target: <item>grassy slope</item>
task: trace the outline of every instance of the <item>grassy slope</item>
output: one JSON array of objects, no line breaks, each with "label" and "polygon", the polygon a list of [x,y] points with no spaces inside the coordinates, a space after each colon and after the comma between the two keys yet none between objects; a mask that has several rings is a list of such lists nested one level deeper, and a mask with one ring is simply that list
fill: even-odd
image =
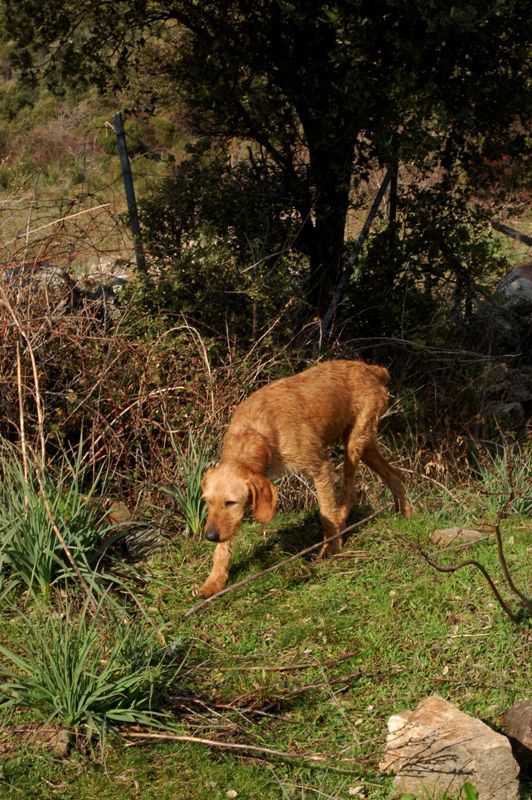
[{"label": "grassy slope", "polygon": [[[529,696],[532,675],[529,630],[514,627],[493,600],[481,576],[470,568],[451,575],[434,574],[404,543],[424,541],[433,529],[446,522],[420,511],[410,522],[387,514],[350,537],[341,556],[322,562],[301,559],[219,600],[184,621],[181,614],[194,603],[193,591],[208,571],[211,552],[208,544],[177,538],[148,565],[152,578],[144,589],[143,604],[168,643],[189,651],[171,705],[185,732],[199,736],[244,742],[286,751],[329,753],[350,760],[324,766],[291,759],[246,758],[194,745],[166,743],[125,749],[117,742],[110,744],[103,766],[76,754],[66,762],[28,749],[5,758],[0,767],[0,797],[13,798],[121,798],[213,800],[234,789],[240,798],[342,798],[361,785],[367,798],[392,798],[391,781],[377,775],[389,714],[416,705],[419,700],[435,692],[497,728],[503,711],[515,700]],[[319,524],[313,513],[276,519],[277,528],[264,534],[251,524],[239,540],[232,575],[233,582],[266,567],[319,538]],[[516,580],[524,588],[531,584],[532,520],[512,517],[504,526],[508,558]],[[474,546],[474,553],[501,581],[494,541]],[[455,524],[472,523],[457,507],[448,518]],[[18,631],[4,627],[14,640]],[[347,653],[351,658],[332,663]]]}]

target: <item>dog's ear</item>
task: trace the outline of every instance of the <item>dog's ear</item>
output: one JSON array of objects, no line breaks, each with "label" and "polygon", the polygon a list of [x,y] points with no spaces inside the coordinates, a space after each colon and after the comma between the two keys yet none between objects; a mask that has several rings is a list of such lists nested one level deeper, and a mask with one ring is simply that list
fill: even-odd
[{"label": "dog's ear", "polygon": [[201,482],[201,486],[202,492],[204,492],[210,475],[212,472],[212,468],[208,468],[210,469],[207,469],[203,477]]},{"label": "dog's ear", "polygon": [[270,481],[260,474],[254,474],[247,479],[250,492],[253,515],[258,522],[265,524],[271,520],[275,512],[277,493],[277,489]]}]

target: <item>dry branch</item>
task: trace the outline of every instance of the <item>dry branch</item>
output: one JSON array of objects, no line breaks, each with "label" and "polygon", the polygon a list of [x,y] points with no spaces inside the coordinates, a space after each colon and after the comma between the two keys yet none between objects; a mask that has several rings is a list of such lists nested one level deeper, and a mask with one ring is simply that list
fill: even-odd
[{"label": "dry branch", "polygon": [[149,741],[170,741],[205,745],[212,748],[249,753],[253,753],[284,758],[293,758],[316,762],[339,761],[352,763],[353,759],[335,757],[331,755],[308,753],[301,753],[289,751],[282,751],[256,745],[207,739],[188,735],[182,735],[166,733],[142,733],[128,733],[129,739],[133,738],[141,741],[126,741],[125,747],[137,746]]},{"label": "dry branch", "polygon": [[[517,624],[521,621],[521,615],[513,611],[509,604],[505,600],[488,571],[477,559],[467,559],[456,564],[444,566],[435,561],[418,545],[413,545],[415,552],[420,556],[432,567],[440,572],[451,574],[465,567],[473,567],[479,570],[487,582],[501,608],[512,621]],[[498,556],[504,577],[510,589],[521,601],[526,615],[532,618],[532,599],[527,597],[516,585],[513,579],[505,557],[501,529],[501,520],[506,517],[515,496],[515,491],[513,486],[506,500],[499,509],[494,525],[494,530],[497,543]]]}]

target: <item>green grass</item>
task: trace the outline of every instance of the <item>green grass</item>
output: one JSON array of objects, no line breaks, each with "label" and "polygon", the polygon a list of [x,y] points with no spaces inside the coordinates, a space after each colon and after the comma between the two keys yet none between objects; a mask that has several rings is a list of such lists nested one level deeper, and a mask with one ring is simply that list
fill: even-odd
[{"label": "green grass", "polygon": [[186,533],[192,536],[200,536],[207,516],[206,507],[202,499],[202,492],[201,481],[210,460],[210,449],[202,438],[189,434],[186,446],[176,440],[170,427],[170,443],[175,456],[176,470],[176,475],[181,476],[182,482],[160,487],[160,489],[171,497],[176,510],[185,527]]},{"label": "green grass", "polygon": [[[233,789],[239,798],[349,798],[349,791],[362,785],[365,798],[380,800],[396,797],[389,777],[378,775],[388,716],[399,710],[413,707],[428,694],[437,693],[497,728],[506,709],[516,700],[530,696],[531,674],[530,627],[513,625],[498,606],[479,572],[469,568],[450,575],[433,572],[406,543],[425,543],[433,529],[441,523],[419,505],[411,521],[388,514],[349,536],[342,555],[325,561],[299,560],[215,601],[186,619],[182,614],[198,601],[193,594],[208,572],[213,551],[208,543],[179,535],[146,566],[152,576],[138,597],[168,651],[186,647],[189,653],[179,675],[179,687],[168,692],[166,704],[177,732],[304,754],[324,753],[338,760],[314,764],[302,759],[242,755],[185,743],[151,743],[129,748],[110,736],[103,761],[75,752],[65,761],[25,746],[4,756],[0,773],[0,796],[7,798],[144,798],[223,799]],[[231,577],[233,582],[280,561],[320,537],[317,514],[299,513],[275,519],[275,527],[264,534],[256,524],[248,524],[238,540]],[[516,516],[503,523],[507,557],[516,582],[525,590],[531,583],[532,520]],[[494,540],[473,546],[473,554],[489,569],[505,592]],[[6,646],[14,646],[20,634],[20,622],[3,614]],[[445,564],[461,559],[465,553],[448,551],[438,556]],[[464,524],[465,504],[454,507],[454,524]],[[473,493],[467,523],[475,521]],[[3,723],[13,725],[14,711]],[[31,709],[18,712],[32,719]],[[531,797],[524,785],[521,798]],[[476,517],[477,524],[490,522]]]}]

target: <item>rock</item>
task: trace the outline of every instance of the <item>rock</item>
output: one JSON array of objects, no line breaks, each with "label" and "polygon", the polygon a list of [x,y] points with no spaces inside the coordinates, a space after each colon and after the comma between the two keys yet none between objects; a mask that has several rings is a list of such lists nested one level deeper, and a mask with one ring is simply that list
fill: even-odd
[{"label": "rock", "polygon": [[520,265],[509,272],[500,282],[497,287],[497,292],[508,306],[519,313],[528,313],[532,312],[532,263],[529,263]]},{"label": "rock", "polygon": [[63,757],[67,756],[70,748],[71,738],[69,731],[58,726],[50,724],[43,726],[35,732],[34,737],[35,743],[53,751],[58,756]]},{"label": "rock", "polygon": [[473,543],[486,538],[486,534],[476,530],[457,527],[450,527],[452,528],[440,529],[435,530],[430,537],[430,542],[436,545],[443,547],[453,544]]},{"label": "rock", "polygon": [[506,713],[503,720],[503,728],[510,740],[515,758],[521,767],[522,774],[532,777],[532,700],[526,700],[524,701],[516,702]]},{"label": "rock", "polygon": [[420,703],[414,711],[407,711],[391,716],[388,722],[388,734],[384,756],[379,768],[384,772],[396,772],[394,784],[398,790],[423,797],[433,797],[445,792],[448,797],[458,796],[464,784],[468,782],[476,788],[479,800],[517,800],[519,767],[512,754],[510,743],[506,737],[495,732],[484,723],[464,713],[438,696],[431,696]]},{"label": "rock", "polygon": [[501,402],[491,403],[487,409],[489,414],[495,419],[497,423],[502,425],[504,429],[516,430],[522,428],[526,421],[526,417],[523,405],[519,402],[515,401],[513,402]]}]

